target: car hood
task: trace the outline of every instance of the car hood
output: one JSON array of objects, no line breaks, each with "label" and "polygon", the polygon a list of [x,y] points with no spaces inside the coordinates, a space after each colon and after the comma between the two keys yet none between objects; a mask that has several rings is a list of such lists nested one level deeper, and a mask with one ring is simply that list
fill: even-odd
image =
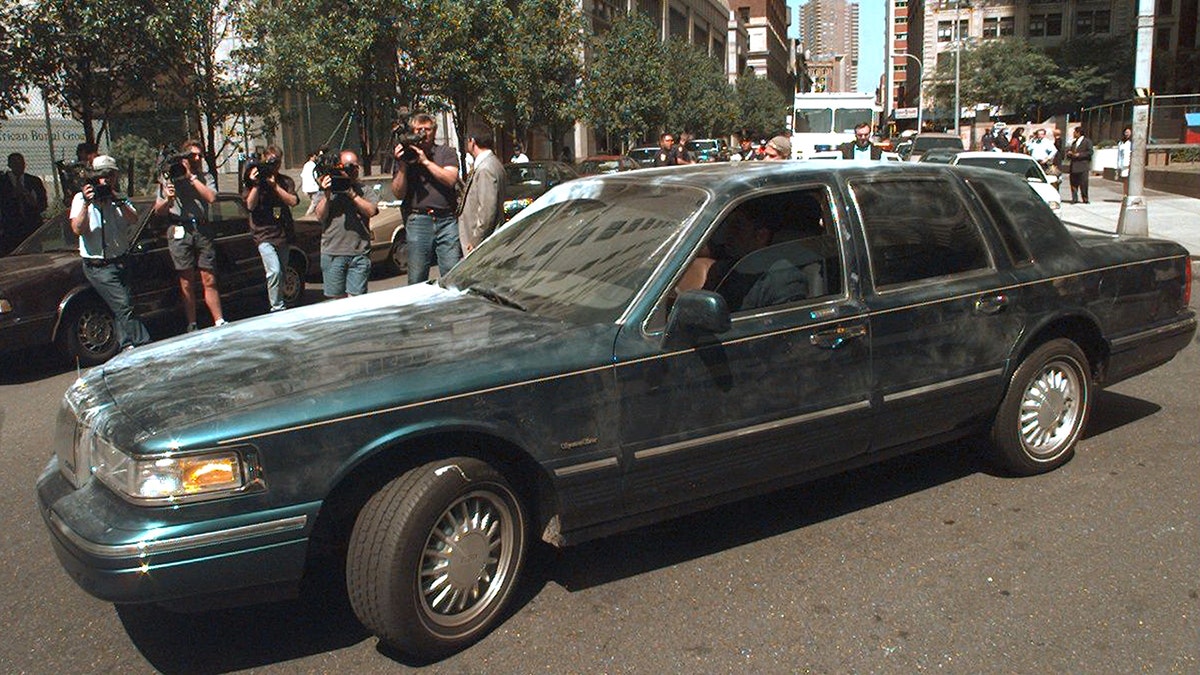
[{"label": "car hood", "polygon": [[48,275],[69,274],[74,268],[79,266],[80,258],[77,253],[60,252],[52,253],[0,256],[0,290],[8,292],[21,286],[44,283]]},{"label": "car hood", "polygon": [[[126,428],[123,441],[143,441],[156,434],[164,443],[187,428],[190,443],[216,440],[466,393],[611,361],[614,326],[576,326],[503,307],[471,294],[423,284],[290,310],[194,333],[133,350],[100,367],[103,385],[117,412],[137,429]],[[84,377],[95,386],[95,370]]]}]

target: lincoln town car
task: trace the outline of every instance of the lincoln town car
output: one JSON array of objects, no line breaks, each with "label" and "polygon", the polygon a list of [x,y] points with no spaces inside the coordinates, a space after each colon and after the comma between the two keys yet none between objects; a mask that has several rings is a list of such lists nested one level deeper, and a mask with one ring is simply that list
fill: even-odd
[{"label": "lincoln town car", "polygon": [[37,481],[37,499],[57,557],[83,590],[106,601],[192,608],[296,593],[313,574],[334,570],[357,617],[383,644],[425,659],[467,648],[503,620],[534,540],[568,546],[953,439],[966,439],[1012,476],[1047,472],[1071,460],[1098,389],[1169,362],[1195,336],[1188,251],[1170,241],[1069,231],[1022,178],[988,169],[918,164],[799,161],[671,167],[577,179],[547,191],[438,281],[294,309],[137,348],[83,373],[65,394],[50,460]]}]

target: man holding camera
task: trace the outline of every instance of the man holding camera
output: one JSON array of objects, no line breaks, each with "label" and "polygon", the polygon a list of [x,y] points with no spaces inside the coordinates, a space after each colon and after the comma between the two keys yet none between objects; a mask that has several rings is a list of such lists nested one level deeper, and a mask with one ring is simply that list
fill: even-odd
[{"label": "man holding camera", "polygon": [[181,290],[189,332],[196,329],[196,279],[198,270],[205,302],[217,327],[227,323],[223,316],[214,268],[216,255],[215,234],[208,217],[208,206],[216,201],[216,183],[212,176],[203,173],[203,151],[199,141],[189,140],[180,145],[181,154],[167,162],[160,183],[154,210],[156,215],[169,217],[173,224],[167,229],[168,246],[175,268],[179,275]]},{"label": "man holding camera", "polygon": [[321,245],[321,264],[324,296],[332,299],[365,294],[372,265],[368,256],[371,239],[369,219],[378,214],[378,197],[373,190],[364,190],[359,180],[359,159],[355,151],[343,150],[335,167],[324,167],[318,162],[318,182],[323,196],[318,199],[314,212],[323,229]]},{"label": "man holding camera", "polygon": [[131,230],[137,223],[137,215],[132,203],[119,192],[117,163],[111,156],[99,155],[92,162],[92,176],[73,197],[70,213],[70,227],[79,238],[79,249],[85,278],[114,314],[120,348],[127,349],[150,342],[150,335],[142,322],[133,316],[133,305],[125,258],[130,243],[129,239]]},{"label": "man holding camera", "polygon": [[299,203],[294,183],[287,175],[277,173],[282,160],[282,152],[275,146],[268,146],[261,160],[253,160],[248,163],[243,191],[243,198],[250,213],[250,232],[258,248],[265,272],[268,298],[271,312],[285,309],[282,288],[283,273],[288,261],[289,242],[293,235],[293,222],[291,208]]},{"label": "man holding camera", "polygon": [[437,126],[432,116],[422,113],[413,116],[410,123],[411,137],[400,139],[393,152],[397,161],[392,183],[393,195],[402,196],[408,213],[405,229],[408,247],[408,282],[412,284],[428,281],[430,268],[436,259],[440,275],[445,275],[461,260],[462,252],[456,215],[456,185],[458,181],[458,159],[453,149],[435,143]]}]

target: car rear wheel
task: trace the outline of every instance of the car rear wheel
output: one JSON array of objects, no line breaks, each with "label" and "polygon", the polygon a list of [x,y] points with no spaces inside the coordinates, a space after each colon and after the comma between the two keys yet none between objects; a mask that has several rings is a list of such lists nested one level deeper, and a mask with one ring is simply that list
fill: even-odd
[{"label": "car rear wheel", "polygon": [[290,256],[288,263],[284,269],[281,290],[284,302],[289,305],[299,304],[303,297],[305,289],[304,265],[296,256]]},{"label": "car rear wheel", "polygon": [[999,465],[1019,475],[1031,475],[1050,471],[1067,462],[1072,456],[1076,442],[1086,424],[1091,405],[1091,381],[1087,358],[1079,347],[1070,339],[1060,338],[1045,343],[1029,354],[1014,373],[992,428],[991,439]]},{"label": "car rear wheel", "polygon": [[390,268],[394,274],[399,275],[407,274],[408,270],[408,248],[406,239],[401,232],[393,243],[388,258]]},{"label": "car rear wheel", "polygon": [[59,329],[58,338],[59,346],[63,353],[83,366],[92,366],[100,364],[112,358],[118,351],[119,345],[114,316],[107,306],[99,299],[87,298],[71,304],[64,315]]},{"label": "car rear wheel", "polygon": [[495,625],[519,578],[527,547],[527,518],[523,505],[502,475],[480,460],[461,457],[425,464],[391,481],[368,500],[353,526],[347,558],[347,588],[353,610],[365,626],[387,644],[414,655],[433,659],[459,650],[480,639]]}]

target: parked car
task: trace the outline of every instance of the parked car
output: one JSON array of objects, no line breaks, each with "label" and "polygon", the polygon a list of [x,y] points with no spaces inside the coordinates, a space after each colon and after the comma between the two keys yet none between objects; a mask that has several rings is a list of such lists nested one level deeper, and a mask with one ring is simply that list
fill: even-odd
[{"label": "parked car", "polygon": [[897,145],[897,151],[900,156],[911,162],[917,162],[925,152],[934,148],[952,148],[960,152],[965,149],[962,140],[957,134],[925,132],[917,135]]},{"label": "parked car", "polygon": [[[41,345],[55,345],[67,356],[85,367],[102,363],[116,354],[119,347],[113,315],[84,277],[77,236],[71,231],[66,214],[48,220],[12,253],[0,259],[0,352]],[[167,248],[166,219],[151,214],[153,200],[134,199],[140,218],[127,259],[136,315],[147,319],[183,312],[178,279]],[[210,207],[210,216],[217,233],[216,276],[223,301],[266,293],[262,261],[248,229],[248,214],[239,195],[220,192],[217,202]],[[320,230],[303,223],[296,223],[296,243],[290,254],[283,282],[283,297],[289,305],[302,299],[307,271],[319,265]]]},{"label": "parked car", "polygon": [[722,161],[729,161],[730,157],[730,152],[727,141],[723,139],[694,139],[686,143],[686,149],[694,155],[696,161],[702,163]]},{"label": "parked car", "polygon": [[980,436],[996,464],[1015,475],[1047,472],[1070,460],[1098,389],[1166,363],[1196,335],[1188,251],[1171,241],[1070,232],[1020,178],[982,169],[921,164],[789,161],[691,166],[581,178],[552,189],[438,281],[314,305],[136,349],[84,374],[66,393],[50,461],[37,481],[38,503],[59,560],[86,591],[110,602],[192,606],[205,597],[248,602],[264,587],[294,587],[313,570],[343,569],[350,604],[364,626],[392,647],[428,660],[465,648],[502,621],[534,539],[567,546],[959,437]]},{"label": "parked car", "polygon": [[1028,155],[1020,153],[982,151],[957,153],[950,162],[953,165],[964,165],[995,169],[1016,175],[1026,180],[1035,193],[1049,205],[1051,209],[1057,212],[1061,209],[1061,196],[1058,188],[1059,176],[1048,176],[1039,164]]},{"label": "parked car", "polygon": [[926,151],[920,155],[917,161],[921,162],[949,164],[954,158],[958,154],[962,151],[960,147],[938,147]]},{"label": "parked car", "polygon": [[638,162],[627,156],[611,155],[599,155],[588,157],[576,164],[577,171],[580,176],[584,176],[613,173],[643,168]]},{"label": "parked car", "polygon": [[508,193],[504,205],[505,220],[510,219],[551,188],[578,177],[578,172],[570,165],[562,162],[546,160],[521,163],[511,163],[505,165]]},{"label": "parked car", "polygon": [[630,149],[627,155],[644,168],[653,166],[655,158],[659,150],[659,146],[647,146]]},{"label": "parked car", "polygon": [[[372,237],[368,255],[373,265],[382,265],[393,274],[406,274],[408,265],[408,253],[403,211],[403,199],[393,194],[391,187],[392,175],[375,175],[360,178],[365,190],[372,190],[378,199],[379,213],[371,218],[369,225]],[[314,214],[306,214],[299,219],[321,228]],[[313,270],[319,271],[319,263]]]}]

